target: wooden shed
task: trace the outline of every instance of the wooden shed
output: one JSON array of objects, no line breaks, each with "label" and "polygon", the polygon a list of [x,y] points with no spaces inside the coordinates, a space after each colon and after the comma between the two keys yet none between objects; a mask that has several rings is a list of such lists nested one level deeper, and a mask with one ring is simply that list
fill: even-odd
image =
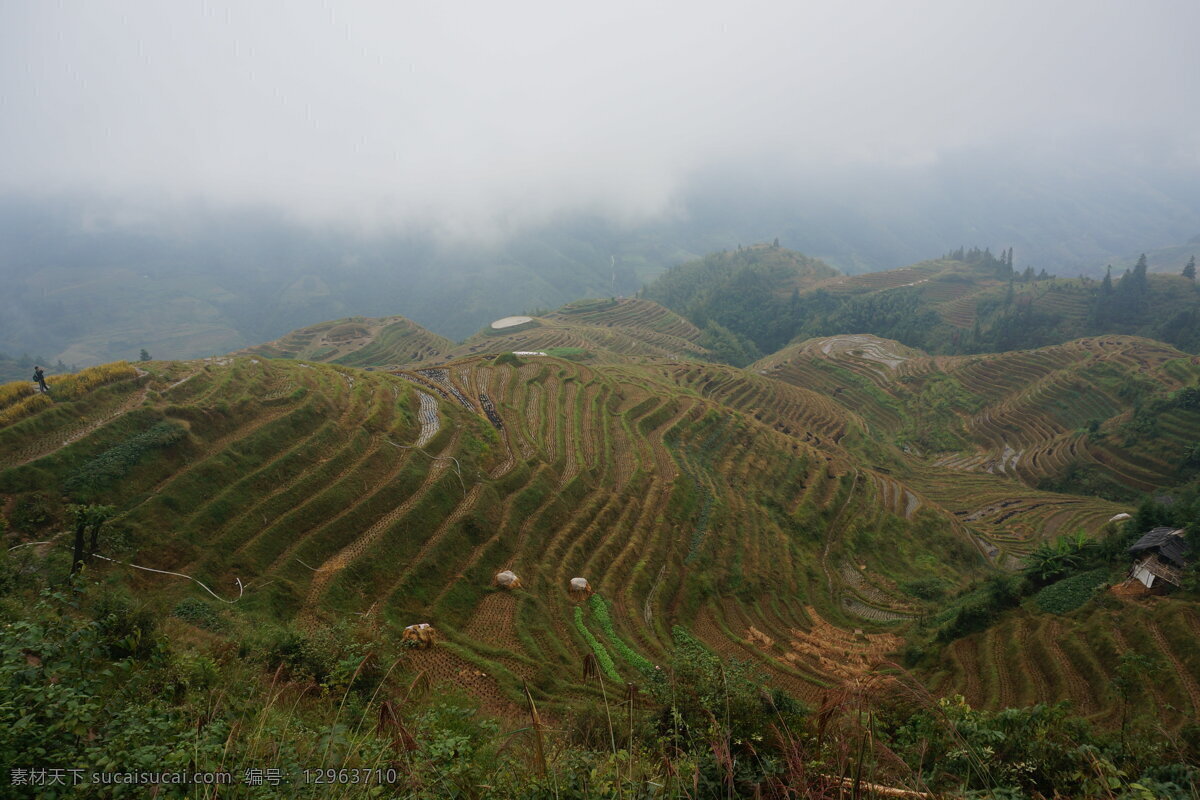
[{"label": "wooden shed", "polygon": [[1178,587],[1182,578],[1182,572],[1190,563],[1190,548],[1184,537],[1184,530],[1165,527],[1151,529],[1127,550],[1135,558],[1129,574],[1131,579],[1139,581],[1149,589],[1164,588],[1162,582]]}]

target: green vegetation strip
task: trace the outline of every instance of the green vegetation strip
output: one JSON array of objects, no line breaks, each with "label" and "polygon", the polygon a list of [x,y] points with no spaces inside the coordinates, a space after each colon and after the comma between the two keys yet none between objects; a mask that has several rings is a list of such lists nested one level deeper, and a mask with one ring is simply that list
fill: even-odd
[{"label": "green vegetation strip", "polygon": [[621,677],[616,668],[610,655],[602,643],[597,640],[584,624],[584,614],[582,606],[576,606],[575,611],[575,624],[577,629],[589,645],[596,656],[598,662],[605,674],[615,681],[620,681]]},{"label": "green vegetation strip", "polygon": [[101,489],[127,474],[142,458],[149,451],[167,447],[183,439],[186,434],[185,428],[175,423],[160,422],[149,429],[111,448],[81,466],[64,481],[64,488],[70,492],[75,492]]},{"label": "green vegetation strip", "polygon": [[609,610],[608,603],[598,594],[594,594],[589,601],[592,611],[597,621],[614,648],[626,661],[640,672],[647,676],[654,673],[654,665],[627,645],[616,633],[613,624]]},{"label": "green vegetation strip", "polygon": [[1035,598],[1038,606],[1041,610],[1049,613],[1060,614],[1066,613],[1080,607],[1092,597],[1098,587],[1106,583],[1109,573],[1108,569],[1096,569],[1067,578],[1047,586],[1038,592]]}]

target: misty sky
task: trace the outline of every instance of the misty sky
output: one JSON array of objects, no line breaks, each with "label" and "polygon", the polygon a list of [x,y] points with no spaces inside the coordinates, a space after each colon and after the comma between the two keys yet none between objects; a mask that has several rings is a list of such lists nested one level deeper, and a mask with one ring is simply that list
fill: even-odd
[{"label": "misty sky", "polygon": [[797,169],[929,164],[954,151],[997,147],[1067,152],[1084,147],[1163,164],[1200,165],[1200,2],[971,2],[581,3],[287,2],[68,2],[0,0],[0,191],[91,192],[114,197],[268,204],[310,218],[370,224],[413,221],[460,233],[540,220],[560,210],[592,210],[630,220],[666,211],[689,174],[722,162],[759,162]]}]

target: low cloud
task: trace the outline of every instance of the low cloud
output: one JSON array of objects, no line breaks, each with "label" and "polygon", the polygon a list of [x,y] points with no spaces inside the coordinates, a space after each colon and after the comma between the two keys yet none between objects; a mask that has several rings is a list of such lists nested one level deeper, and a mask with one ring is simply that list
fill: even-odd
[{"label": "low cloud", "polygon": [[0,11],[0,187],[10,192],[90,192],[112,197],[265,205],[307,219],[374,227],[417,226],[451,236],[493,234],[581,209],[628,221],[674,213],[680,189],[692,174],[729,162],[795,175],[935,164],[950,154],[993,148],[1067,153],[1084,149],[1162,163],[1200,165],[1200,51],[1191,37],[1200,27],[1200,6],[1189,2],[1015,2],[990,5],[924,1],[909,3],[602,3],[287,3],[7,3]]}]

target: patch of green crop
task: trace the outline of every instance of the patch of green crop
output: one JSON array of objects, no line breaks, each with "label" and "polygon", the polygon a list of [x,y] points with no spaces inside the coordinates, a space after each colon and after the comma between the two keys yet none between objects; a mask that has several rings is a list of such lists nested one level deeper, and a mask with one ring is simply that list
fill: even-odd
[{"label": "patch of green crop", "polygon": [[1071,576],[1045,587],[1036,594],[1035,601],[1041,610],[1049,613],[1060,614],[1066,613],[1080,607],[1092,597],[1098,587],[1105,583],[1108,577],[1108,569],[1098,569]]},{"label": "patch of green crop", "polygon": [[601,668],[608,677],[615,681],[620,681],[621,678],[609,653],[602,643],[598,641],[584,623],[584,614],[582,606],[576,606],[574,612],[574,620],[577,629],[593,651]]},{"label": "patch of green crop", "polygon": [[607,603],[598,593],[590,598],[589,603],[595,618],[614,648],[623,658],[640,672],[647,676],[654,673],[654,665],[627,645],[620,638],[615,631]]},{"label": "patch of green crop", "polygon": [[137,465],[148,452],[165,448],[183,439],[187,433],[183,427],[175,423],[161,422],[148,429],[107,450],[95,458],[83,464],[64,481],[64,487],[68,493],[77,494],[97,491],[105,488],[124,476]]}]

